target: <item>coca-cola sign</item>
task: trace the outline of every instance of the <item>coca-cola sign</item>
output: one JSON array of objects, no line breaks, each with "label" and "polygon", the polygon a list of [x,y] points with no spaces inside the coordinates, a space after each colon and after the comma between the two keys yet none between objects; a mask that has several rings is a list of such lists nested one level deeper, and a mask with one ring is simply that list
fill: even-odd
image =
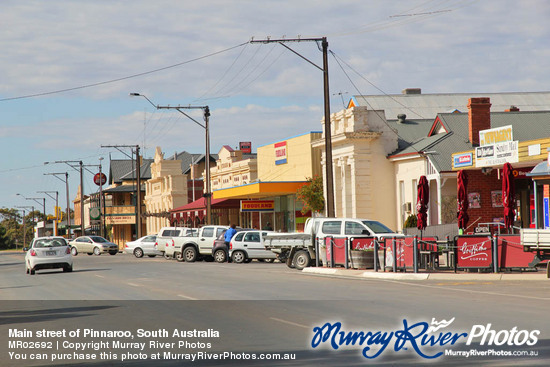
[{"label": "coca-cola sign", "polygon": [[485,236],[470,236],[466,237],[458,237],[457,242],[457,266],[461,268],[489,268],[492,264],[492,248],[491,237]]}]

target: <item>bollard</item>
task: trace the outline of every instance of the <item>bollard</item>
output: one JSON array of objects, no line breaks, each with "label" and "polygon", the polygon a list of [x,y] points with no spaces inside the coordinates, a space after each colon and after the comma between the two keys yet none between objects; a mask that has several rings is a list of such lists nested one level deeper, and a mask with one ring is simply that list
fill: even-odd
[{"label": "bollard", "polygon": [[393,264],[393,272],[396,273],[397,271],[397,261],[396,244],[396,239],[394,236],[392,239]]},{"label": "bollard", "polygon": [[352,244],[351,238],[349,242],[348,243],[348,238],[346,238],[345,241],[345,269],[349,269],[349,248],[351,242]]},{"label": "bollard", "polygon": [[[320,249],[319,242],[317,237],[314,237],[315,247],[315,251],[316,257],[315,261],[316,267],[319,267],[320,263],[319,258],[320,260]],[[322,264],[325,265],[327,264]]]},{"label": "bollard", "polygon": [[498,273],[499,272],[498,261],[498,234],[493,238],[492,242],[493,248],[493,269],[494,273]]},{"label": "bollard", "polygon": [[374,269],[376,273],[378,270],[378,263],[379,259],[378,254],[378,241],[376,237],[374,240]]},{"label": "bollard", "polygon": [[418,246],[418,238],[415,234],[413,242],[413,265],[414,273],[418,273],[418,262],[417,264],[418,256],[418,252],[417,254]]}]

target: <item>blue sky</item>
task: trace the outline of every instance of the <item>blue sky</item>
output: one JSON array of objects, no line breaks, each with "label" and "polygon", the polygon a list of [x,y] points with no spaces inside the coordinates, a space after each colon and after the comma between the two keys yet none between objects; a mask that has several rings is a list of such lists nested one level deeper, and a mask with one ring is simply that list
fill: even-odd
[{"label": "blue sky", "polygon": [[[212,153],[217,153],[222,145],[236,146],[239,141],[252,141],[252,148],[301,133],[321,129],[323,105],[321,72],[280,45],[248,44],[249,39],[312,37],[327,36],[331,50],[353,70],[329,57],[331,112],[342,109],[341,91],[346,102],[354,94],[399,94],[403,88],[422,88],[423,93],[509,92],[549,91],[550,79],[546,60],[550,59],[549,38],[550,3],[543,0],[490,0],[318,1],[314,0],[270,1],[235,0],[201,1],[128,1],[8,0],[2,2],[0,42],[0,136],[2,159],[0,167],[0,207],[32,205],[15,194],[31,197],[41,196],[36,191],[59,191],[65,201],[63,182],[43,173],[69,171],[73,200],[78,183],[78,173],[64,164],[44,166],[43,161],[83,160],[85,164],[98,164],[101,156],[106,166],[109,158],[125,158],[121,153],[100,145],[140,145],[149,159],[158,145],[168,155],[184,150],[195,153],[204,152],[204,130],[174,111],[157,111],[143,98],[128,96],[132,92],[144,93],[158,105],[210,105]],[[315,43],[301,42],[288,45],[320,66],[323,60]],[[96,191],[91,174],[86,173],[85,193]],[[53,202],[47,197],[47,212],[53,212]],[[192,115],[201,120],[200,113]]]}]

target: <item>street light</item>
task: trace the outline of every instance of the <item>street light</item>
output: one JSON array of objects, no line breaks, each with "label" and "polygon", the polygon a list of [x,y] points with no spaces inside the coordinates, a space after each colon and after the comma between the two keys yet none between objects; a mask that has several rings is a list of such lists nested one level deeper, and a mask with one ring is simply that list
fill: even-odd
[{"label": "street light", "polygon": [[54,210],[55,216],[55,221],[56,223],[53,223],[54,235],[55,236],[59,235],[58,234],[57,226],[57,221],[59,218],[57,217],[58,199],[58,191],[37,191],[37,193],[43,193],[47,195],[51,198],[54,199],[54,197],[49,193],[55,193],[55,206]]},{"label": "street light", "polygon": [[42,200],[43,209],[44,221],[46,221],[46,217],[45,202],[45,198],[28,198],[23,195],[19,193],[18,193],[15,195],[21,196],[25,199],[28,200],[33,200],[39,204],[41,204],[39,200]]},{"label": "street light", "polygon": [[[43,175],[52,175],[58,179],[64,182],[65,182],[66,188],[66,196],[67,206],[66,210],[67,224],[67,238],[70,238],[70,199],[69,195],[68,176],[68,172],[65,172],[61,173],[46,173]],[[65,179],[64,180],[58,177],[60,175],[64,175]]]},{"label": "street light", "polygon": [[[203,196],[205,197],[206,205],[206,224],[211,224],[211,198],[210,167],[210,147],[209,124],[209,117],[210,115],[209,106],[163,106],[155,105],[149,98],[142,94],[138,93],[130,93],[130,96],[136,96],[145,98],[151,105],[157,109],[174,109],[187,117],[205,130],[205,146],[206,144],[205,153],[205,163],[206,171],[205,180],[206,182]],[[181,109],[201,109],[203,112],[205,123],[203,124],[199,122],[187,114]]]}]

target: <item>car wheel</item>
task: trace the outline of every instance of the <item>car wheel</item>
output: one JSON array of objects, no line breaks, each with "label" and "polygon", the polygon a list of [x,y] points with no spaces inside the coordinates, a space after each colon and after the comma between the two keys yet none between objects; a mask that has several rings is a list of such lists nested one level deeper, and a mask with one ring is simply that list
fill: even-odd
[{"label": "car wheel", "polygon": [[35,270],[34,269],[30,269],[30,275],[35,275]]},{"label": "car wheel", "polygon": [[136,258],[140,258],[144,256],[143,250],[139,247],[134,249],[133,253]]},{"label": "car wheel", "polygon": [[98,248],[100,247],[95,247],[93,250],[93,254],[97,256],[99,256],[101,253],[100,249]]},{"label": "car wheel", "polygon": [[117,251],[110,251],[109,254],[111,255],[115,255],[119,252]]},{"label": "car wheel", "polygon": [[171,255],[170,257],[166,252],[163,252],[163,255],[164,259],[169,260],[171,259]]},{"label": "car wheel", "polygon": [[26,274],[29,274],[30,272],[28,267],[26,265]]},{"label": "car wheel", "polygon": [[72,247],[71,250],[71,252],[72,256],[76,256],[78,255],[78,251],[76,247]]},{"label": "car wheel", "polygon": [[73,267],[69,265],[67,265],[63,267],[63,272],[71,272],[73,271]]},{"label": "car wheel", "polygon": [[272,263],[276,260],[274,259],[265,259],[263,260],[267,263]]},{"label": "car wheel", "polygon": [[297,270],[302,270],[310,265],[311,258],[308,252],[304,250],[300,250],[302,251],[298,251],[294,257],[294,265]]},{"label": "car wheel", "polygon": [[242,263],[246,260],[246,256],[244,252],[240,251],[234,251],[232,254],[232,261],[236,263]]},{"label": "car wheel", "polygon": [[294,260],[295,258],[290,256],[286,258],[286,262],[285,260],[287,266],[292,269],[293,268],[295,268],[295,264]]},{"label": "car wheel", "polygon": [[195,262],[197,258],[197,253],[196,249],[192,246],[189,246],[183,250],[183,256],[186,262]]},{"label": "car wheel", "polygon": [[226,251],[219,249],[221,250],[217,250],[214,254],[214,260],[219,263],[223,263],[227,261],[227,256],[225,252]]},{"label": "car wheel", "polygon": [[181,252],[177,252],[175,255],[176,260],[179,262],[184,262],[185,260],[182,253]]}]

